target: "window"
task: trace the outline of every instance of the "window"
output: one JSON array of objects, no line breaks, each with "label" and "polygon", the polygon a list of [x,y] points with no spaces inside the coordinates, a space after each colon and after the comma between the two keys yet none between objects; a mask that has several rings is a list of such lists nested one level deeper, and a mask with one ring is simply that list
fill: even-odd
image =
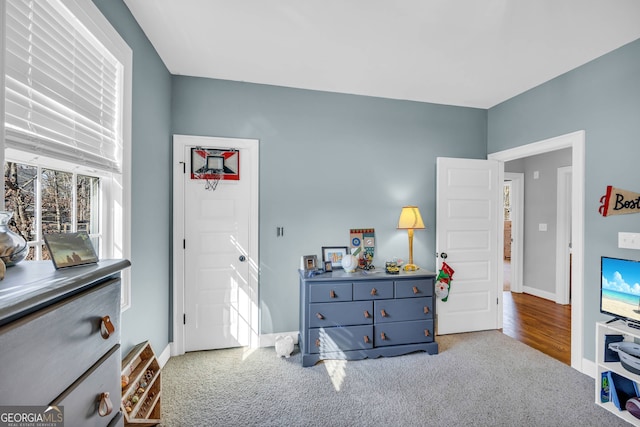
[{"label": "window", "polygon": [[[4,193],[5,210],[15,213],[10,225],[30,243],[29,260],[49,259],[43,236],[48,233],[86,231],[91,237],[100,258],[130,258],[130,154],[132,53],[130,49],[92,2],[79,0],[0,0],[3,30],[0,34],[1,98],[0,114],[3,162],[5,166]],[[129,270],[123,271],[123,309],[130,305]]]},{"label": "window", "polygon": [[28,242],[29,250],[26,260],[47,260],[51,259],[43,239],[45,234],[84,231],[89,235],[100,259],[106,251],[102,247],[103,241],[100,226],[101,213],[100,208],[100,177],[49,168],[43,164],[33,165],[12,161],[5,161],[5,210],[14,213],[9,227],[20,235]]}]

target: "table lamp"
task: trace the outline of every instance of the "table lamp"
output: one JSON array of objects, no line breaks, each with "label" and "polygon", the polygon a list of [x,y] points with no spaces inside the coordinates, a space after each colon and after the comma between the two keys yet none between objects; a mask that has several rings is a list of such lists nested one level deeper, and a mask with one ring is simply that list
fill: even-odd
[{"label": "table lamp", "polygon": [[413,263],[413,239],[414,229],[424,229],[425,227],[418,208],[417,206],[403,206],[398,222],[397,229],[408,229],[409,249],[409,262],[404,267],[404,271],[414,271],[419,268]]}]

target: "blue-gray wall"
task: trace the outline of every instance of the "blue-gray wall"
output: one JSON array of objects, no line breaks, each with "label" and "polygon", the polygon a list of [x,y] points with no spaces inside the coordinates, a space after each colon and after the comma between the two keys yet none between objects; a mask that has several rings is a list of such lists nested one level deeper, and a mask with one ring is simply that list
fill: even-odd
[{"label": "blue-gray wall", "polygon": [[488,113],[488,152],[491,153],[583,129],[586,133],[585,203],[584,340],[584,357],[591,360],[595,360],[595,322],[602,318],[599,312],[600,256],[605,255],[636,259],[640,259],[640,251],[617,248],[617,232],[622,231],[640,231],[640,218],[636,215],[623,215],[604,218],[598,214],[599,201],[608,184],[640,193],[638,166],[640,154],[640,40],[638,40],[490,109]]},{"label": "blue-gray wall", "polygon": [[133,51],[132,150],[132,249],[131,260],[132,306],[122,314],[122,350],[124,355],[137,343],[148,340],[156,352],[163,352],[169,341],[169,290],[171,273],[170,248],[171,224],[171,146],[170,113],[171,77],[163,63],[122,0],[93,0],[97,6],[123,38]]},{"label": "blue-gray wall", "polygon": [[[172,129],[174,133],[259,139],[260,144],[260,300],[262,333],[298,331],[298,268],[301,255],[316,255],[322,260],[321,246],[349,246],[349,228],[375,228],[376,252],[374,263],[378,265],[395,256],[406,259],[408,255],[407,232],[395,228],[402,205],[416,204],[421,210],[427,229],[415,232],[414,257],[417,264],[432,270],[435,266],[435,157],[486,158],[486,110],[428,104],[190,77],[173,76]],[[276,237],[276,227],[284,227],[284,237]]]},{"label": "blue-gray wall", "polygon": [[[555,301],[556,285],[556,243],[557,221],[557,171],[559,167],[571,166],[572,158],[572,151],[570,147],[505,163],[505,171],[523,173],[524,182],[523,241],[523,284],[525,292]],[[539,231],[539,224],[547,224],[547,231]],[[534,171],[538,172],[538,178],[533,178]]]},{"label": "blue-gray wall", "polygon": [[[171,133],[250,138],[260,139],[260,232],[262,333],[297,330],[297,268],[300,254],[320,254],[322,245],[347,245],[349,227],[375,227],[379,262],[393,256],[407,257],[406,235],[394,228],[402,204],[417,204],[422,211],[428,230],[416,232],[415,261],[427,268],[434,268],[435,166],[436,156],[482,158],[487,154],[582,129],[586,130],[585,304],[584,355],[594,360],[594,323],[598,318],[599,255],[640,258],[638,251],[617,249],[617,231],[637,231],[638,220],[635,215],[602,218],[596,211],[607,184],[640,192],[636,163],[640,149],[640,41],[636,41],[549,82],[486,111],[403,101],[390,100],[185,77],[171,77],[156,53],[121,0],[93,0],[134,51],[132,272],[133,286],[133,307],[123,314],[123,350],[144,339],[150,339],[157,352],[163,350],[170,337],[169,316],[171,220]],[[285,226],[285,238],[276,238],[275,228]]]}]

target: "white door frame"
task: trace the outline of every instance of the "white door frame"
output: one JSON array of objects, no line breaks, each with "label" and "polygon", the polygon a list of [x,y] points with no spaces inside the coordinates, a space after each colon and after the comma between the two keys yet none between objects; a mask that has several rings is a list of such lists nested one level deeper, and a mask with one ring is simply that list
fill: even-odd
[{"label": "white door frame", "polygon": [[[571,272],[572,288],[571,334],[571,367],[583,373],[583,365],[584,351],[583,347],[584,287],[584,238],[585,184],[585,130],[571,133],[498,152],[489,154],[487,158],[503,162],[566,148],[572,148],[572,210],[571,214],[572,222],[571,226],[572,232],[572,267]],[[504,163],[502,163],[500,169],[504,174]],[[502,287],[502,282],[496,285]]]},{"label": "white door frame", "polygon": [[570,258],[571,234],[569,224],[571,220],[571,204],[568,200],[568,196],[571,191],[572,166],[558,168],[557,173],[557,199],[556,244],[556,292],[555,301],[559,304],[570,304],[570,280],[568,280],[570,272]]},{"label": "white door frame", "polygon": [[512,231],[511,258],[510,260],[511,268],[511,292],[522,293],[523,289],[523,235],[524,213],[524,173],[514,173],[504,172],[504,180],[511,180],[511,199],[512,213],[511,211]]},{"label": "white door frame", "polygon": [[[180,135],[174,135],[173,144],[173,273],[173,302],[172,315],[173,339],[170,344],[171,356],[178,356],[185,353],[185,335],[183,318],[184,312],[184,252],[182,243],[184,238],[184,205],[185,201],[183,187],[185,177],[185,163],[180,161],[187,146],[192,146],[202,145],[202,136]],[[249,259],[250,265],[249,280],[255,281],[255,286],[259,291],[259,248],[258,244],[259,232],[259,141],[252,139],[220,138],[222,145],[229,146],[230,139],[235,144],[233,148],[246,148],[252,151],[250,166],[252,170],[251,210],[249,214]],[[259,314],[252,320],[251,330],[260,332]],[[251,347],[258,347],[259,337],[251,337]],[[203,137],[211,140],[211,144],[215,144],[216,137]]]}]

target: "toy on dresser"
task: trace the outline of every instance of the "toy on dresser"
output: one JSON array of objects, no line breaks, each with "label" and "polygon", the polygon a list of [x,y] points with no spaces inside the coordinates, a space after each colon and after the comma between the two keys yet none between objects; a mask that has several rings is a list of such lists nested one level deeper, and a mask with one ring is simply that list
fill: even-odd
[{"label": "toy on dresser", "polygon": [[275,345],[276,354],[279,358],[283,356],[288,359],[293,351],[294,347],[293,338],[290,336],[277,336],[275,340]]}]

